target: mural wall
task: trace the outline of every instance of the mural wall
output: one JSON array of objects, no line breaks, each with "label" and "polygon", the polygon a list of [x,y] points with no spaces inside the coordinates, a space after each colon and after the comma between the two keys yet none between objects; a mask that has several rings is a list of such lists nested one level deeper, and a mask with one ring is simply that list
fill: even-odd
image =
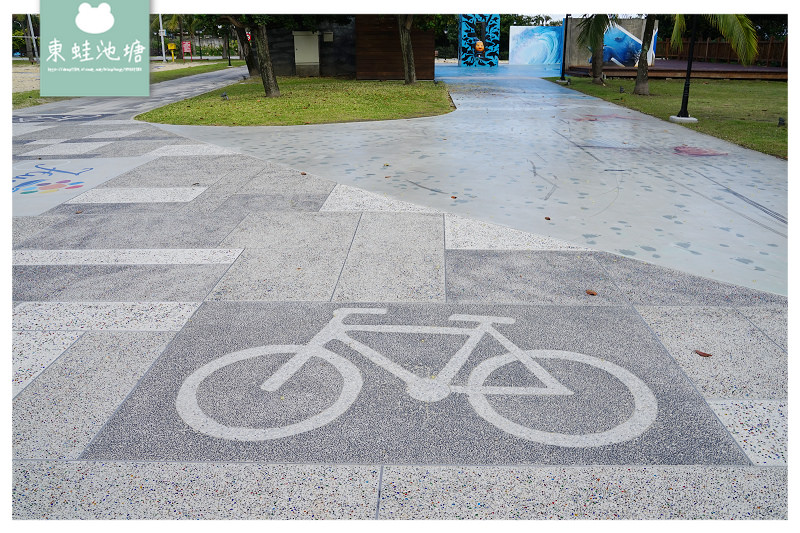
[{"label": "mural wall", "polygon": [[473,15],[459,15],[459,66],[498,66],[499,57],[500,19],[498,14],[490,15],[471,14]]},{"label": "mural wall", "polygon": [[563,26],[511,26],[509,34],[509,64],[526,65],[558,65],[562,64],[563,40]]},{"label": "mural wall", "polygon": [[[632,67],[637,66],[642,47],[642,41],[629,31],[618,25],[613,25],[606,32],[604,37],[603,58],[603,64]],[[657,30],[654,30],[653,37],[648,55],[648,65],[652,65],[655,57],[655,44],[657,36]],[[591,52],[588,59],[591,63]]]}]

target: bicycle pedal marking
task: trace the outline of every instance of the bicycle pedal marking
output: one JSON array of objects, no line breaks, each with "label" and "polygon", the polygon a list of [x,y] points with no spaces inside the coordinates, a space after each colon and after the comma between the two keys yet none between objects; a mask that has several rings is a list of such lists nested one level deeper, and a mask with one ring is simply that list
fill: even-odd
[{"label": "bicycle pedal marking", "polygon": [[[345,343],[352,350],[406,383],[405,392],[414,399],[425,402],[441,401],[452,393],[464,394],[477,415],[493,426],[521,439],[563,447],[596,447],[624,442],[640,436],[652,425],[658,414],[657,400],[648,386],[631,372],[611,362],[581,353],[557,350],[523,350],[494,328],[493,324],[515,324],[515,319],[508,317],[453,314],[448,320],[474,323],[472,327],[417,326],[397,324],[345,324],[344,320],[352,314],[387,314],[386,308],[338,308],[325,326],[305,345],[272,345],[250,348],[226,354],[203,365],[183,381],[175,402],[176,410],[185,423],[197,431],[216,438],[240,441],[262,441],[283,438],[314,430],[332,422],[347,411],[357,399],[364,382],[361,371],[347,358],[324,347],[329,342],[335,340]],[[277,393],[312,357],[326,362],[340,374],[343,384],[338,397],[332,404],[302,421],[274,427],[227,426],[212,418],[200,407],[197,396],[202,383],[213,374],[227,366],[251,359],[286,354],[293,356],[263,382],[260,388],[266,393]],[[628,419],[608,430],[585,434],[570,434],[539,430],[519,424],[497,412],[487,397],[570,396],[575,394],[539,364],[536,360],[560,360],[591,366],[609,374],[627,388],[634,401],[633,412]],[[420,377],[371,347],[348,336],[350,331],[378,333],[416,333],[466,336],[467,340],[435,378]],[[480,341],[488,334],[508,351],[481,361],[470,373],[466,385],[453,385],[452,381],[461,370]],[[519,363],[544,386],[497,386],[484,384],[494,372],[511,363]]]}]

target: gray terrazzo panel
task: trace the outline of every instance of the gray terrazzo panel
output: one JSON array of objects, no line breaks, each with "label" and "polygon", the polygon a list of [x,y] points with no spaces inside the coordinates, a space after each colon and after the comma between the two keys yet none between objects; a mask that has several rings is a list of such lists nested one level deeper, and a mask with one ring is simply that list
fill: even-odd
[{"label": "gray terrazzo panel", "polygon": [[184,145],[191,146],[192,141],[184,138],[172,138],[168,139],[148,140],[126,139],[114,141],[107,145],[96,149],[91,152],[97,154],[102,157],[146,156],[152,156],[153,152],[167,144],[177,149]]},{"label": "gray terrazzo panel", "polygon": [[317,301],[329,301],[344,263],[347,251],[346,245],[342,243],[328,242],[317,247],[274,250],[248,248],[244,250],[237,260],[226,272],[208,296],[208,300]]},{"label": "gray terrazzo panel", "polygon": [[788,348],[788,306],[782,306],[778,307],[741,307],[737,308],[738,312],[743,315],[768,336],[780,347],[786,351]]},{"label": "gray terrazzo panel", "polygon": [[17,459],[76,459],[83,450],[171,340],[173,333],[113,333],[87,332],[70,349],[14,399],[12,414],[12,435],[13,457]]},{"label": "gray terrazzo panel", "polygon": [[207,248],[217,246],[241,221],[245,214],[233,212],[211,215],[183,212],[179,214],[165,213],[141,213],[129,212],[125,216],[105,215],[75,215],[62,221],[57,232],[37,235],[20,243],[21,247],[45,249],[122,248]]},{"label": "gray terrazzo panel", "polygon": [[224,240],[221,245],[236,248],[256,248],[268,250],[278,254],[294,250],[301,250],[316,247],[324,247],[335,250],[344,245],[346,251],[352,241],[360,216],[355,213],[261,213],[247,215]]},{"label": "gray terrazzo panel", "polygon": [[216,181],[220,178],[235,171],[244,169],[255,161],[253,158],[238,156],[217,156],[213,157],[191,156],[176,157],[160,157],[144,163],[109,182],[109,186],[115,187],[134,186],[155,186],[163,182],[168,183],[172,186],[180,186],[188,182],[189,186],[198,181],[203,187]]},{"label": "gray terrazzo panel", "polygon": [[12,335],[12,395],[16,396],[18,394],[83,334],[79,332],[51,331],[14,331]]},{"label": "gray terrazzo panel", "polygon": [[307,174],[287,167],[270,164],[236,192],[244,194],[323,194],[327,195],[334,189],[336,182]]},{"label": "gray terrazzo panel", "polygon": [[788,461],[788,402],[784,400],[710,400],[709,404],[754,464],[761,466],[786,466]]},{"label": "gray terrazzo panel", "polygon": [[[618,305],[627,303],[624,295],[590,253],[562,251],[502,251],[446,250],[447,272],[447,302],[476,303],[547,303],[581,305]],[[595,296],[587,294],[587,289],[596,292]]]},{"label": "gray terrazzo panel", "polygon": [[634,466],[627,468],[604,466],[558,467],[462,467],[386,466],[383,473],[379,519],[471,520],[484,519],[614,519],[627,520],[686,519],[703,520],[786,519],[788,514],[787,469],[781,468],[683,466]]},{"label": "gray terrazzo panel", "polygon": [[[63,216],[54,216],[44,215],[42,216],[31,217],[27,216],[12,217],[12,243],[13,247],[21,247],[22,242],[32,238],[38,233],[53,229],[67,218]],[[35,238],[31,241],[35,243]]]},{"label": "gray terrazzo panel", "polygon": [[24,155],[29,156],[48,156],[46,157],[61,156],[85,155],[87,154],[98,155],[100,148],[111,143],[108,142],[86,142],[74,143],[64,142],[37,148],[29,151],[25,151]]},{"label": "gray terrazzo panel", "polygon": [[391,301],[424,302],[445,301],[444,240],[443,216],[412,213],[363,213],[333,297],[333,301]]},{"label": "gray terrazzo panel", "polygon": [[380,469],[375,466],[288,465],[219,463],[191,464],[159,463],[34,462],[18,461],[13,466],[12,506],[14,519],[195,519],[373,519],[375,515]]},{"label": "gray terrazzo panel", "polygon": [[195,302],[21,302],[14,305],[12,317],[12,329],[16,331],[23,330],[96,330],[125,331],[179,331],[200,305]]},{"label": "gray terrazzo panel", "polygon": [[[552,358],[534,355],[552,377],[575,394],[511,396],[488,393],[489,406],[500,414],[495,416],[473,407],[463,390],[476,367],[508,351],[490,336],[479,341],[452,370],[451,393],[438,401],[421,401],[411,396],[399,370],[381,366],[337,340],[323,344],[344,359],[311,359],[277,392],[268,392],[260,386],[300,348],[332,321],[333,311],[346,306],[314,303],[205,302],[81,457],[94,460],[252,461],[340,463],[459,464],[750,464],[748,460],[692,385],[631,309],[618,307],[488,306],[399,304],[370,304],[371,308],[389,309],[386,315],[354,314],[345,323],[358,325],[385,324],[386,331],[351,331],[350,338],[373,348],[426,384],[430,376],[444,376],[447,363],[465,343],[474,322],[447,320],[453,313],[514,318],[515,324],[497,324],[498,330],[522,349],[563,350],[590,355],[591,364],[565,358],[561,351]],[[541,387],[543,382],[518,362],[509,361],[476,382],[490,387]],[[504,429],[498,417],[545,433],[536,436],[516,436]],[[594,364],[624,368],[639,380],[629,386]],[[401,331],[394,325],[459,327],[454,333]],[[318,425],[313,417],[329,411],[343,393],[353,402]],[[186,380],[214,361],[222,365],[196,382]],[[195,402],[209,426],[185,410],[188,398]],[[606,437],[581,436],[610,432],[618,436],[618,442],[594,445]],[[283,434],[260,433],[249,437],[236,433],[294,427]],[[219,359],[233,353],[253,355],[237,362]],[[246,349],[279,345],[269,353]],[[645,425],[626,426],[635,417]]]},{"label": "gray terrazzo panel", "polygon": [[246,249],[222,278],[208,298],[212,300],[296,300],[329,301],[332,295],[343,266],[359,220],[359,214],[339,213],[319,213],[277,212],[276,213],[250,214],[225,240],[223,245]]},{"label": "gray terrazzo panel", "polygon": [[356,211],[361,212],[368,211],[391,212],[412,212],[435,213],[440,211],[431,208],[410,203],[390,197],[386,194],[378,194],[344,184],[337,184],[325,201],[320,211]]},{"label": "gray terrazzo panel", "polygon": [[13,266],[12,296],[15,301],[202,301],[208,294],[227,269],[229,265],[39,265],[35,266]]},{"label": "gray terrazzo panel", "polygon": [[44,213],[48,215],[121,215],[134,214],[138,215],[147,214],[157,215],[171,214],[176,215],[187,206],[186,202],[160,202],[156,203],[64,203],[53,208]]},{"label": "gray terrazzo panel", "polygon": [[[706,398],[764,398],[779,399],[787,397],[788,377],[787,354],[749,322],[731,308],[675,307],[636,307],[638,311],[663,344]],[[694,350],[710,353],[712,357],[700,357]]]},{"label": "gray terrazzo panel", "polygon": [[569,242],[544,236],[521,231],[508,227],[454,215],[445,214],[446,249],[510,250],[582,250],[589,251],[589,249]]},{"label": "gray terrazzo panel", "polygon": [[738,306],[755,305],[784,305],[789,301],[786,297],[688,274],[672,269],[605,253],[593,253],[592,255],[605,269],[610,277],[632,303],[644,305],[734,305]]},{"label": "gray terrazzo panel", "polygon": [[327,194],[233,194],[217,208],[223,210],[231,210],[249,213],[256,213],[276,211],[307,211],[318,212],[327,198]]}]

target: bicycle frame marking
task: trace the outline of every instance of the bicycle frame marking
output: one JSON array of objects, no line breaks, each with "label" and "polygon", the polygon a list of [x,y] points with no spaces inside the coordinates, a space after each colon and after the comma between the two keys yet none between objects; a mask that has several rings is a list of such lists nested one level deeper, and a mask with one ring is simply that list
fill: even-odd
[{"label": "bicycle frame marking", "polygon": [[[324,347],[329,341],[338,340],[406,383],[406,392],[413,398],[426,402],[440,401],[453,393],[464,393],[478,415],[501,430],[523,439],[566,447],[592,447],[627,441],[643,433],[657,417],[657,400],[648,386],[632,373],[610,362],[580,353],[555,350],[523,350],[493,327],[496,323],[513,324],[516,320],[506,317],[471,315],[452,315],[449,319],[453,321],[478,323],[474,328],[395,325],[346,325],[343,320],[352,314],[385,314],[388,310],[380,308],[341,308],[334,311],[332,319],[305,345],[264,346],[229,353],[202,366],[185,380],[176,399],[176,409],[185,422],[200,432],[219,438],[248,441],[281,438],[312,430],[329,423],[348,410],[357,397],[363,384],[361,372],[346,358]],[[255,357],[289,353],[295,354],[261,385],[261,390],[275,393],[314,356],[333,365],[343,378],[343,387],[339,397],[331,406],[303,421],[276,428],[229,427],[219,423],[206,415],[197,403],[197,392],[202,381],[224,366]],[[522,396],[539,395],[573,395],[572,391],[563,385],[537,362],[536,358],[569,360],[595,367],[610,374],[625,385],[634,398],[634,411],[629,419],[609,430],[590,434],[564,434],[537,430],[523,426],[499,414],[487,400],[486,395]],[[467,336],[467,340],[435,377],[427,378],[416,375],[372,348],[350,337],[348,331],[386,333],[437,334]],[[487,386],[483,384],[496,369],[513,362],[521,362],[544,386]],[[485,334],[490,335],[509,351],[482,361],[470,374],[467,385],[455,386],[451,384]]]}]

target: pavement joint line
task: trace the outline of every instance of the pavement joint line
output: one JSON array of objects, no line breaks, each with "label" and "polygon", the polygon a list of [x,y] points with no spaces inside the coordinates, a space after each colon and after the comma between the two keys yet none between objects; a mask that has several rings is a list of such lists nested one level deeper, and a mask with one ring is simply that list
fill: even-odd
[{"label": "pavement joint line", "polygon": [[[739,315],[752,324],[754,328],[755,328],[773,343],[777,348],[783,352],[788,354],[788,348],[789,347],[785,348],[779,344],[769,335],[761,328],[751,320],[748,316],[743,313],[737,308],[733,307],[734,311]],[[763,307],[767,309],[770,307]]]},{"label": "pavement joint line", "polygon": [[353,234],[347,253],[345,257],[336,282],[333,288],[330,299],[328,301],[332,303],[341,278],[343,272],[347,264],[348,259],[359,228],[363,216],[363,212],[360,212],[356,227]]},{"label": "pavement joint line", "polygon": [[170,332],[172,336],[168,342],[164,346],[162,350],[153,360],[150,365],[128,392],[123,400],[118,404],[114,410],[105,420],[100,428],[86,445],[78,456],[78,461],[86,451],[103,432],[108,424],[112,421],[119,411],[129,398],[137,389],[142,380],[146,378],[156,364],[163,356],[171,346],[175,340],[183,330],[202,305],[202,301],[199,306],[197,305],[192,313],[187,319],[179,330]]},{"label": "pavement joint line", "polygon": [[[755,466],[751,458],[745,451],[742,446],[719,417],[715,410],[711,408],[706,397],[699,388],[697,383],[686,372],[684,368],[667,348],[663,343],[661,339],[639,312],[635,305],[631,305],[632,309],[644,326],[651,334],[654,339],[668,355],[678,370],[689,384],[695,391],[699,397],[703,399],[714,417],[720,425],[729,436],[741,453],[751,464],[751,466]],[[733,308],[725,306],[714,306],[720,309],[733,309]]]},{"label": "pavement joint line", "polygon": [[446,215],[445,213],[442,214],[443,240],[443,272],[444,294],[444,303],[447,304],[448,303],[447,278],[447,253],[448,249],[447,246]]},{"label": "pavement joint line", "polygon": [[[13,396],[12,401],[31,385],[35,382],[50,368],[60,359],[82,338],[87,331],[85,330],[81,330],[81,334],[77,336],[75,340],[67,347],[43,369],[31,380]],[[43,330],[46,331],[66,331],[64,330]],[[26,331],[40,331],[38,330],[23,330]]]},{"label": "pavement joint line", "polygon": [[380,508],[382,489],[382,485],[384,469],[384,465],[381,465],[379,474],[377,496],[376,509],[375,516],[375,520],[379,519],[380,512]]}]

